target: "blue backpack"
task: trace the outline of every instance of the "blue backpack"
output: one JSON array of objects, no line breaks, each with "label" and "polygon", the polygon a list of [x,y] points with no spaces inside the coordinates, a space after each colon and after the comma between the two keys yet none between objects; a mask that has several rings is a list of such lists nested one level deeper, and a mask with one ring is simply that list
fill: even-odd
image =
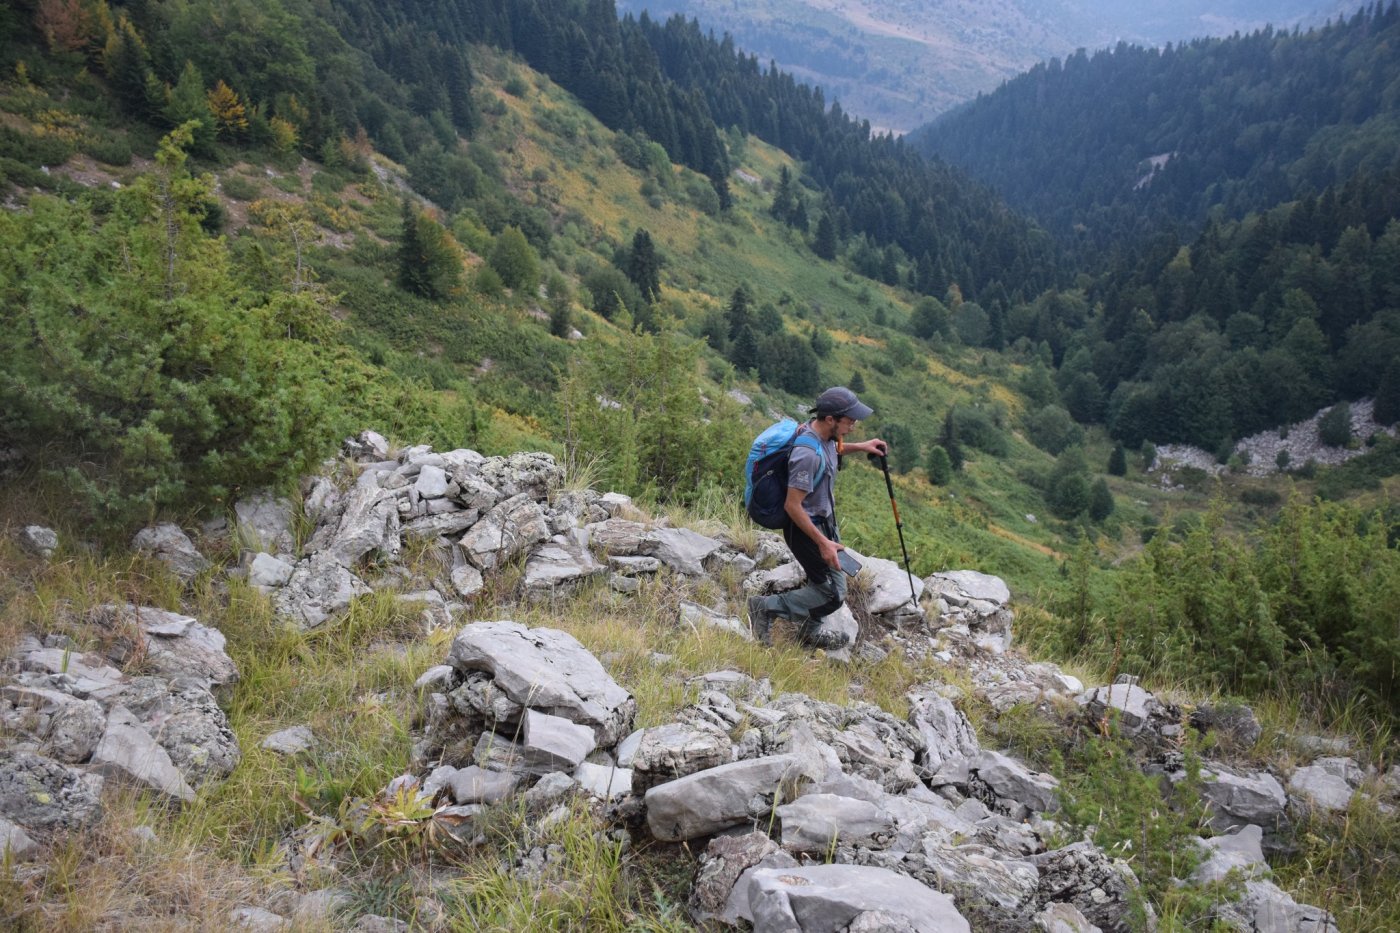
[{"label": "blue backpack", "polygon": [[787,520],[785,508],[788,480],[788,459],[794,445],[800,444],[817,452],[819,456],[819,465],[813,487],[820,483],[826,465],[821,441],[810,432],[800,432],[797,421],[785,418],[764,430],[753,442],[746,463],[746,483],[744,498],[747,513],[756,524],[769,529],[781,529]]}]

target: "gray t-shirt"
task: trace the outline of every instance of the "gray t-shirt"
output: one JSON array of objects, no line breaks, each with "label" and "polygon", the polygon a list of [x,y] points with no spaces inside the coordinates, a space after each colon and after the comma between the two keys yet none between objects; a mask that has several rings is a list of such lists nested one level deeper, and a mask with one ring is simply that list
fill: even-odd
[{"label": "gray t-shirt", "polygon": [[[821,443],[826,464],[820,482],[814,485],[819,464],[819,454],[809,447],[801,444],[794,444],[789,457],[788,486],[807,492],[802,504],[804,509],[810,517],[831,519],[834,512],[834,478],[839,465],[835,439]],[[810,429],[805,425],[799,430],[810,433]]]}]

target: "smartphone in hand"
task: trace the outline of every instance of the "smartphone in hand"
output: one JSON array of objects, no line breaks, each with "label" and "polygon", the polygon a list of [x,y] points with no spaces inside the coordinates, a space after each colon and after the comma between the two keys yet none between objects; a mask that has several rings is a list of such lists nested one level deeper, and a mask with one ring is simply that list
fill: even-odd
[{"label": "smartphone in hand", "polygon": [[841,569],[849,576],[855,577],[860,571],[863,565],[847,550],[843,549],[838,552],[838,559]]}]

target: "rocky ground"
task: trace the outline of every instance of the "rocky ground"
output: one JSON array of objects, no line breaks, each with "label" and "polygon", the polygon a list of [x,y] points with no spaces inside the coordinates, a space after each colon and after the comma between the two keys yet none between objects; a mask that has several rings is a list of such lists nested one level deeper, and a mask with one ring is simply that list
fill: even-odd
[{"label": "rocky ground", "polygon": [[[1336,928],[1327,910],[1298,903],[1270,880],[1269,858],[1293,821],[1316,810],[1344,813],[1359,795],[1391,808],[1400,794],[1400,768],[1383,774],[1342,750],[1314,749],[1299,765],[1242,769],[1223,753],[1256,741],[1260,725],[1247,708],[1189,710],[1150,695],[1131,678],[1088,687],[1051,664],[1031,662],[1014,649],[1011,593],[999,578],[964,569],[912,580],[892,562],[866,557],[855,605],[828,620],[856,639],[831,662],[902,652],[953,672],[971,693],[935,679],[910,689],[902,716],[859,701],[839,705],[773,689],[767,680],[721,669],[694,679],[671,722],[637,730],[635,696],[569,633],[501,618],[463,624],[463,602],[523,560],[519,591],[528,600],[560,600],[584,585],[604,584],[625,596],[658,573],[695,586],[696,601],[681,601],[677,627],[752,637],[732,605],[704,601],[705,581],[738,575],[746,595],[795,587],[802,577],[777,535],[761,533],[752,547],[642,517],[625,496],[563,489],[561,469],[544,453],[486,458],[472,451],[391,450],[382,437],[366,431],[323,476],[308,478],[300,504],[261,494],[236,503],[232,533],[248,545],[231,573],[266,593],[288,624],[313,629],[345,610],[355,596],[389,588],[422,609],[424,628],[453,627],[450,651],[417,681],[423,702],[408,768],[382,792],[455,840],[482,845],[493,808],[509,801],[544,826],[584,801],[635,847],[649,841],[685,844],[700,856],[685,909],[693,922],[761,931],[1130,930],[1138,882],[1128,864],[1061,826],[1059,784],[978,735],[962,708],[974,699],[1000,714],[1025,707],[1073,726],[1114,721],[1140,751],[1142,766],[1175,782],[1187,779],[1180,751],[1183,730],[1211,731],[1221,756],[1202,762],[1202,792],[1212,821],[1200,864],[1182,885],[1239,879],[1238,898],[1218,903],[1214,920],[1236,930],[1318,931]],[[138,605],[111,605],[93,614],[94,651],[56,634],[24,640],[0,670],[0,838],[17,860],[43,860],[49,840],[102,818],[103,785],[114,781],[177,802],[234,771],[242,753],[220,706],[239,675],[218,632],[194,618]],[[163,525],[144,530],[132,543],[187,580],[209,572],[209,564],[180,527]],[[280,843],[288,864],[336,857],[310,826]],[[258,904],[228,918],[230,925],[276,930],[298,905]],[[442,578],[418,580],[398,563],[414,539],[442,556]],[[543,845],[503,864],[502,871],[546,884],[554,849]],[[269,735],[263,746],[291,756],[305,752],[318,738],[304,725]],[[59,544],[51,530],[31,526],[21,540],[38,555]],[[291,530],[298,513],[315,529],[298,549]],[[387,572],[361,577],[368,556]],[[333,904],[335,891],[303,894]]]},{"label": "rocky ground", "polygon": [[[1366,453],[1369,449],[1365,440],[1376,435],[1396,436],[1396,426],[1381,426],[1373,418],[1373,399],[1363,399],[1351,404],[1351,432],[1355,443],[1340,447],[1323,444],[1319,435],[1319,424],[1330,409],[1323,409],[1310,418],[1278,429],[1261,432],[1242,439],[1232,448],[1232,454],[1243,462],[1243,471],[1252,476],[1266,476],[1300,468],[1309,463],[1325,466],[1335,466]],[[1230,467],[1219,463],[1213,453],[1187,445],[1163,445],[1158,447],[1156,460],[1149,472],[1159,474],[1161,484],[1169,487],[1175,484],[1174,472],[1181,467],[1193,467],[1218,476]],[[1284,466],[1279,465],[1279,453],[1288,454]]]}]

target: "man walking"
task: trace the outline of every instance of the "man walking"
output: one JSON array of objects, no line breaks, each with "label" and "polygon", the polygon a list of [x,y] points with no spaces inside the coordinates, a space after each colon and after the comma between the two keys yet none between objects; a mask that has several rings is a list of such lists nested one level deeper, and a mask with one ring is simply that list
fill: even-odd
[{"label": "man walking", "polygon": [[806,584],[795,590],[766,597],[756,596],[748,600],[749,621],[758,640],[771,645],[771,624],[774,617],[784,617],[797,624],[800,642],[807,647],[834,650],[847,646],[849,638],[845,633],[821,631],[822,620],[844,604],[847,589],[845,574],[840,568],[839,554],[843,549],[836,524],[833,487],[840,456],[851,451],[885,455],[888,445],[878,438],[850,444],[844,440],[857,423],[873,413],[848,387],[833,387],[820,394],[811,410],[812,418],[798,430],[811,433],[820,441],[821,452],[802,444],[794,444],[789,457],[788,487],[784,508],[787,518],[782,528],[785,542],[806,574]]}]

